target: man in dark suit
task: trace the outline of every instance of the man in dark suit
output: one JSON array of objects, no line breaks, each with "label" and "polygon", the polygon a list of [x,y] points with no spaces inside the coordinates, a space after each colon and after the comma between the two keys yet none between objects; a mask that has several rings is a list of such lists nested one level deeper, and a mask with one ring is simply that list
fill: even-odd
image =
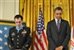
[{"label": "man in dark suit", "polygon": [[48,50],[68,50],[68,45],[70,38],[70,27],[68,21],[62,19],[61,16],[63,11],[61,7],[58,7],[54,9],[54,14],[55,18],[54,16],[55,19],[51,20],[53,21],[48,22],[47,27],[47,31],[48,45]]},{"label": "man in dark suit", "polygon": [[21,15],[16,15],[14,18],[16,26],[15,26],[11,28],[10,27],[8,39],[8,44],[10,48],[10,50],[29,50],[29,48],[31,44],[32,38],[31,40],[30,32],[30,28],[25,26],[22,24],[23,18]]}]

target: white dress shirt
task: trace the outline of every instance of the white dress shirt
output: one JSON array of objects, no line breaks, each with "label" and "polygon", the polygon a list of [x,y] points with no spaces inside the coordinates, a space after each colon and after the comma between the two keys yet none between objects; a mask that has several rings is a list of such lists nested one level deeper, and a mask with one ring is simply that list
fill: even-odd
[{"label": "white dress shirt", "polygon": [[[58,22],[58,21],[57,17],[56,19],[55,17],[56,26]],[[59,23],[61,23],[61,19],[59,19]]]}]

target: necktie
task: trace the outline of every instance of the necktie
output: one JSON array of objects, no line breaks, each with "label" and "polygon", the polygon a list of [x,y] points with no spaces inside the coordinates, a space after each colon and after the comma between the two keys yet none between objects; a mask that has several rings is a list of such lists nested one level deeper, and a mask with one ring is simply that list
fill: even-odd
[{"label": "necktie", "polygon": [[60,28],[60,23],[58,19],[57,21],[57,25],[58,31]]}]

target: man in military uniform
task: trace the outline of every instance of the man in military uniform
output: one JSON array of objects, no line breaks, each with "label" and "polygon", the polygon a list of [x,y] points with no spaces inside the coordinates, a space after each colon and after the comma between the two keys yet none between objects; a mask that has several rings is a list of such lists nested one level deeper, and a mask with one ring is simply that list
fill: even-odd
[{"label": "man in military uniform", "polygon": [[30,28],[25,26],[22,24],[23,18],[21,15],[16,15],[14,18],[16,26],[15,26],[11,28],[10,27],[8,39],[8,44],[11,50],[29,50],[29,48],[31,44],[31,39],[32,41],[30,34]]}]

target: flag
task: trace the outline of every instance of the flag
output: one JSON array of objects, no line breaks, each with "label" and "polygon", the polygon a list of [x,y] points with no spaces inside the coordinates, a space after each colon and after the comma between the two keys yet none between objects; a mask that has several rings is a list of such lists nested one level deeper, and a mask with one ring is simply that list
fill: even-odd
[{"label": "flag", "polygon": [[9,29],[13,26],[7,25],[0,25],[0,50],[9,50],[9,48],[7,42],[9,31]]},{"label": "flag", "polygon": [[34,43],[34,50],[47,50],[47,37],[44,25],[44,19],[41,8],[39,11],[39,16],[37,24],[35,36]]}]

